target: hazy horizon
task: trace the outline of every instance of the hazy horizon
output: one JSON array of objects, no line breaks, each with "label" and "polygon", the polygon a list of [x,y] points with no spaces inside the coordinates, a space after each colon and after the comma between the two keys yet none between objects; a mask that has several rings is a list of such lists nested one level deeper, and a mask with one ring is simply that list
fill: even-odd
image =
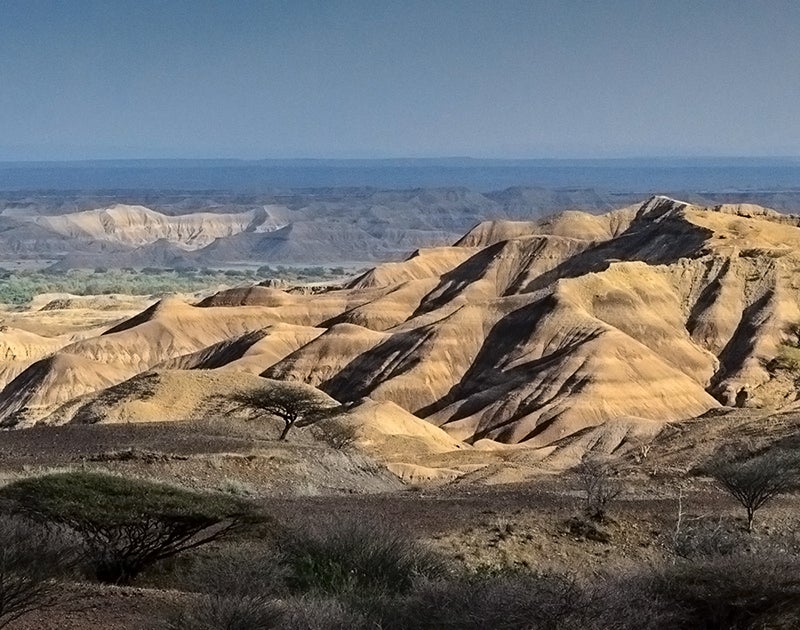
[{"label": "hazy horizon", "polygon": [[774,155],[674,154],[646,154],[642,155],[626,155],[611,157],[575,156],[555,157],[525,157],[503,156],[487,158],[464,155],[418,156],[390,155],[371,157],[329,157],[325,156],[273,157],[243,157],[197,156],[175,157],[96,157],[53,159],[0,159],[0,167],[16,165],[120,164],[135,163],[146,164],[213,164],[291,164],[295,165],[324,163],[333,165],[340,164],[386,164],[401,165],[417,163],[424,164],[451,164],[455,166],[467,166],[471,163],[482,163],[498,165],[529,164],[609,164],[616,163],[639,164],[668,164],[681,165],[692,164],[705,165],[718,163],[723,164],[735,164],[800,163],[800,155]]},{"label": "hazy horizon", "polygon": [[378,159],[374,160],[298,159],[244,160],[222,159],[196,160],[189,159],[95,160],[63,162],[0,162],[0,191],[111,191],[115,190],[184,191],[209,190],[256,193],[292,189],[354,188],[392,189],[431,188],[466,188],[476,191],[495,191],[513,188],[573,189],[578,188],[649,194],[668,194],[683,191],[705,192],[782,191],[797,190],[800,179],[800,158],[704,158],[487,160],[460,158],[443,159]]},{"label": "hazy horizon", "polygon": [[396,3],[349,0],[288,2],[284,0],[196,1],[5,0],[0,35],[0,161],[184,158],[290,159],[294,158],[349,159],[470,157],[517,159],[775,156],[800,156],[800,120],[795,113],[800,94],[800,57],[795,53],[800,34],[800,3],[778,0],[756,3],[732,0],[658,2],[654,0],[611,0],[601,3],[566,3],[553,0],[449,0]]}]

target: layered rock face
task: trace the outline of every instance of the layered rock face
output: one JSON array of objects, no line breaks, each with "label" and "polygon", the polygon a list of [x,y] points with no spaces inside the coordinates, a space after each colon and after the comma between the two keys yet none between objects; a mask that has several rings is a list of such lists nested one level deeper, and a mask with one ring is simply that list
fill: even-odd
[{"label": "layered rock face", "polygon": [[[719,405],[780,407],[798,398],[795,383],[800,362],[800,218],[753,206],[700,207],[656,196],[645,203],[598,216],[572,212],[538,222],[490,222],[480,224],[451,247],[417,251],[404,262],[382,264],[345,286],[316,293],[260,287],[223,292],[195,305],[169,299],[101,335],[60,347],[27,350],[21,372],[0,392],[0,418],[8,426],[24,426],[40,422],[71,422],[91,406],[93,421],[114,421],[118,384],[152,370],[169,371],[170,379],[198,370],[255,375],[308,383],[343,403],[369,399],[394,404],[470,443],[485,439],[543,447],[585,434],[594,427],[648,425],[697,416]],[[157,417],[158,391],[148,402],[148,418]],[[192,378],[193,387],[202,388],[203,379]]]}]

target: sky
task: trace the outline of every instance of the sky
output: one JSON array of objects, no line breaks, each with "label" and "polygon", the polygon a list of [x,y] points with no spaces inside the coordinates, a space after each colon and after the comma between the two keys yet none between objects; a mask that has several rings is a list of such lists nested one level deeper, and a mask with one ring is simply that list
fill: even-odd
[{"label": "sky", "polygon": [[61,160],[127,158],[355,158],[471,156],[481,158],[542,158],[669,156],[800,156],[800,1],[783,0],[0,0],[0,160]]}]

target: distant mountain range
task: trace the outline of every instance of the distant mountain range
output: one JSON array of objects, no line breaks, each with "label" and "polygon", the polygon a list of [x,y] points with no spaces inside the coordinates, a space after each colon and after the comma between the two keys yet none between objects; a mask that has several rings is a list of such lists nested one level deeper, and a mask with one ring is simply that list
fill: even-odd
[{"label": "distant mountain range", "polygon": [[[179,267],[222,266],[235,263],[306,264],[366,263],[401,259],[418,248],[449,245],[483,220],[534,220],[566,209],[599,213],[635,202],[635,193],[614,193],[582,188],[560,189],[514,187],[495,192],[480,193],[463,187],[387,190],[351,188],[296,191],[270,195],[193,195],[165,193],[91,195],[57,194],[6,195],[0,202],[0,262],[28,259],[49,261],[56,269],[110,267]],[[700,204],[756,202],[787,212],[800,207],[800,193],[785,191],[685,195],[686,200]]]}]

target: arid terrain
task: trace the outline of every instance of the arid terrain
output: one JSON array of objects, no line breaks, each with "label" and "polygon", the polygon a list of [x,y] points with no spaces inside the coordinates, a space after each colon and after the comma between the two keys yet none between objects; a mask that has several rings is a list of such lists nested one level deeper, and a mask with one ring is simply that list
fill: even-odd
[{"label": "arid terrain", "polygon": [[[229,267],[233,265],[362,265],[404,258],[417,248],[450,245],[481,220],[533,220],[567,210],[579,210],[596,215],[642,201],[648,193],[606,186],[551,188],[519,186],[481,192],[465,187],[392,189],[360,188],[302,188],[258,195],[232,191],[187,192],[111,190],[92,194],[72,191],[0,191],[0,266],[12,269],[20,265],[44,266],[60,272],[72,269],[164,267],[168,268]],[[787,213],[800,206],[800,192],[784,188],[721,193],[674,192],[674,196],[704,207],[724,203],[756,203]],[[645,179],[636,190],[649,190]],[[8,184],[0,167],[0,184]]]},{"label": "arid terrain", "polygon": [[[14,316],[52,322],[41,335],[29,325],[3,331],[6,361],[0,415],[5,426],[66,423],[91,414],[91,422],[186,419],[179,410],[197,416],[232,373],[307,383],[345,404],[367,399],[395,405],[477,448],[519,444],[561,452],[593,435],[614,449],[628,437],[653,434],[663,422],[692,418],[720,406],[780,409],[796,399],[793,374],[799,318],[796,279],[799,219],[753,206],[698,207],[658,196],[646,202],[599,216],[570,212],[537,222],[494,221],[480,224],[451,246],[418,250],[403,262],[381,264],[343,286],[279,289],[260,285],[226,290],[199,300],[169,296],[143,309],[132,300],[105,303],[108,323],[56,335],[55,317],[68,321],[81,301]],[[184,405],[163,404],[161,389],[128,401],[124,393],[138,391],[140,379],[153,383],[168,379],[171,396],[186,390]]]},{"label": "arid terrain", "polygon": [[800,630],[800,1],[716,2],[505,0],[372,1],[0,0],[0,630]]},{"label": "arid terrain", "polygon": [[[646,601],[671,601],[669,571],[718,571],[712,563],[747,548],[753,557],[797,558],[798,498],[785,488],[758,513],[757,528],[746,534],[743,508],[714,481],[713,462],[796,452],[800,427],[797,381],[800,366],[800,218],[752,205],[694,205],[666,197],[654,197],[598,216],[572,210],[546,219],[482,221],[451,244],[419,249],[402,261],[383,263],[344,282],[256,285],[172,296],[41,296],[24,307],[3,311],[0,407],[0,474],[5,486],[46,474],[110,473],[120,478],[156,481],[246,501],[270,516],[269,533],[249,533],[241,545],[257,545],[305,528],[335,532],[351,521],[389,525],[438,556],[451,579],[499,581],[502,593],[522,573],[570,577],[581,597],[605,599],[592,627],[634,627],[635,604],[617,601],[629,578]],[[19,628],[156,628],[178,608],[188,607],[198,592],[192,572],[225,560],[231,543],[216,543],[152,566],[124,584],[102,585],[81,579],[66,582],[71,596],[16,623]],[[424,584],[378,611],[352,599],[352,590],[325,591],[338,613],[317,611],[319,590],[297,591],[296,576],[278,598],[284,625],[258,627],[332,628],[393,627],[388,609],[422,617]],[[242,397],[288,384],[335,410],[279,441],[279,418],[238,404]],[[180,240],[192,231],[196,249],[253,223],[255,217],[228,214],[223,222],[200,216],[194,224],[141,212]],[[745,607],[736,621],[706,627],[791,627],[791,594],[766,612]],[[115,214],[81,213],[80,230],[140,247],[143,224],[105,229]],[[703,615],[688,598],[668,620],[656,603],[640,627],[689,627]],[[572,607],[536,623],[498,627],[558,627],[584,618]],[[592,511],[587,479],[613,489],[600,511]],[[77,229],[74,214],[39,221],[65,236]],[[405,621],[407,627],[443,627],[432,621]],[[320,619],[291,617],[308,608]],[[603,464],[587,474],[587,461]],[[741,614],[761,621],[748,626]]]},{"label": "arid terrain", "polygon": [[[264,509],[282,529],[324,528],[333,531],[354,519],[408,535],[442,558],[452,571],[487,577],[510,571],[565,575],[598,588],[620,575],[635,574],[643,568],[709,562],[705,556],[748,548],[758,553],[799,553],[797,496],[779,497],[760,513],[757,533],[744,534],[742,508],[695,468],[711,459],[717,446],[755,439],[761,447],[796,446],[800,414],[769,416],[749,411],[731,411],[707,418],[675,423],[655,437],[645,458],[635,453],[615,460],[613,478],[624,489],[602,524],[582,530],[583,484],[576,473],[519,475],[521,466],[512,460],[498,460],[494,476],[463,477],[455,482],[439,478],[398,479],[371,442],[339,450],[301,430],[287,443],[274,442],[274,434],[263,427],[212,422],[190,422],[77,425],[23,429],[5,434],[1,453],[4,482],[52,472],[107,471],[127,477],[151,479],[246,499]],[[35,612],[11,626],[28,629],[121,629],[159,628],[178,609],[191,603],[189,580],[193,570],[224,557],[229,544],[186,554],[180,563],[159,566],[139,577],[133,585],[111,586],[82,581],[66,586],[66,595],[52,608]],[[344,628],[354,621],[342,613],[328,611],[297,623],[279,627]],[[645,627],[693,627],[683,623],[652,624],[645,609],[630,617]],[[275,545],[270,536],[257,535],[258,544]],[[400,447],[407,453],[419,451],[403,439]],[[688,555],[680,544],[700,546]],[[508,627],[541,627],[533,617],[529,625]],[[453,627],[479,628],[454,621]],[[784,620],[771,627],[793,627]],[[437,628],[420,622],[418,628]]]}]

